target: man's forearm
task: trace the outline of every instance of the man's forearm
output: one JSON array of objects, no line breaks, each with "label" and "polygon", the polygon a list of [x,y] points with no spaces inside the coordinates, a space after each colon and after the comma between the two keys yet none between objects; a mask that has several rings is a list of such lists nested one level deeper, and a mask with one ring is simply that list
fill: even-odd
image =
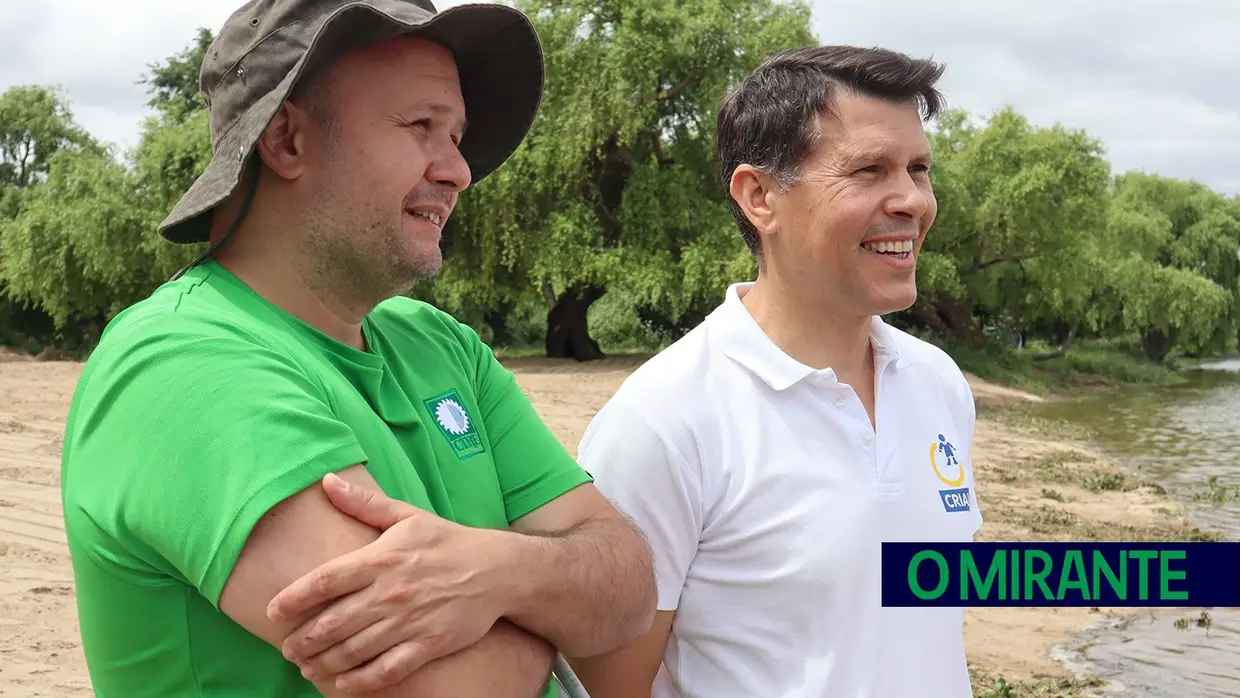
[{"label": "man's forearm", "polygon": [[515,534],[513,568],[510,572],[512,600],[511,609],[505,616],[522,627],[547,639],[565,655],[573,657],[593,656],[614,650],[646,632],[655,616],[656,596],[651,555],[643,537],[627,520],[616,516],[587,521],[562,533],[529,535]]},{"label": "man's forearm", "polygon": [[456,653],[429,663],[399,685],[399,695],[420,698],[458,698],[462,696],[483,696],[498,698],[536,698],[543,693],[553,669],[556,651],[548,641],[501,619],[478,643]]}]

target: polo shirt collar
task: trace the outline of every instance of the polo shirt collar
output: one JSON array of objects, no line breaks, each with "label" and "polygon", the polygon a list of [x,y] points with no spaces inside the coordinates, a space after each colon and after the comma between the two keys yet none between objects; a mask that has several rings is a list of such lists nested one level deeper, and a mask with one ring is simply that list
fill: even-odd
[{"label": "polo shirt collar", "polygon": [[[803,364],[789,356],[768,337],[741,301],[741,295],[753,286],[753,282],[733,283],[727,290],[724,301],[710,316],[711,335],[722,351],[777,391],[782,391],[810,376],[817,375],[833,381],[838,380],[833,368],[815,369]],[[890,364],[901,367],[908,363],[895,348],[895,339],[890,327],[877,316],[872,321],[871,344],[875,351],[876,372],[880,373]]]}]

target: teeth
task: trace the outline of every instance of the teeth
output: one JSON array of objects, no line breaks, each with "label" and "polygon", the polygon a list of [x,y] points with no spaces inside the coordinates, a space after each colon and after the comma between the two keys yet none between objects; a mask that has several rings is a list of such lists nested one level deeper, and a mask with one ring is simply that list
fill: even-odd
[{"label": "teeth", "polygon": [[413,215],[422,217],[427,219],[436,225],[440,225],[441,221],[441,217],[436,213],[432,212],[414,211]]},{"label": "teeth", "polygon": [[911,252],[913,248],[913,240],[903,240],[901,241],[884,241],[862,244],[866,249],[881,253],[904,253]]}]

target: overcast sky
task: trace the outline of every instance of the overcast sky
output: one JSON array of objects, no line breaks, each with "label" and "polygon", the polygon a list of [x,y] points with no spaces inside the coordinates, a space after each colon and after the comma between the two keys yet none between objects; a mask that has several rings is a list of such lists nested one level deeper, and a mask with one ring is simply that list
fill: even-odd
[{"label": "overcast sky", "polygon": [[[1229,194],[1240,193],[1240,45],[1240,2],[1229,0],[1184,0],[1175,7],[1164,0],[1045,0],[1018,3],[1011,0],[814,0],[814,29],[821,42],[884,46],[941,60],[949,66],[942,84],[951,104],[982,115],[1010,103],[1038,124],[1060,123],[1084,128],[1103,141],[1116,171],[1138,169],[1200,181]],[[149,65],[185,48],[199,25],[217,29],[241,0],[110,0],[0,0],[0,91],[17,84],[58,84],[67,92],[77,120],[99,139],[127,146],[135,145],[147,95],[136,81]]]}]

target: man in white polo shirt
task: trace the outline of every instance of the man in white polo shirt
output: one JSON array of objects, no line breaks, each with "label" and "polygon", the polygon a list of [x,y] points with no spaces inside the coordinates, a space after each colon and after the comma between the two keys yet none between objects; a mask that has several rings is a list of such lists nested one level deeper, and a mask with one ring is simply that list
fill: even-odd
[{"label": "man in white polo shirt", "polygon": [[725,100],[718,115],[717,153],[736,223],[759,264],[757,282],[734,284],[708,320],[635,372],[591,423],[579,447],[579,461],[594,475],[597,486],[642,528],[655,554],[659,614],[650,633],[619,651],[573,663],[594,698],[752,698],[966,698],[972,695],[962,642],[962,609],[881,607],[880,560],[882,541],[970,541],[980,526],[970,456],[975,413],[969,385],[952,359],[936,347],[885,324],[879,316],[909,308],[916,300],[915,263],[937,207],[929,176],[931,152],[922,124],[940,110],[939,65],[885,50],[827,46],[788,51],[766,61]]}]

